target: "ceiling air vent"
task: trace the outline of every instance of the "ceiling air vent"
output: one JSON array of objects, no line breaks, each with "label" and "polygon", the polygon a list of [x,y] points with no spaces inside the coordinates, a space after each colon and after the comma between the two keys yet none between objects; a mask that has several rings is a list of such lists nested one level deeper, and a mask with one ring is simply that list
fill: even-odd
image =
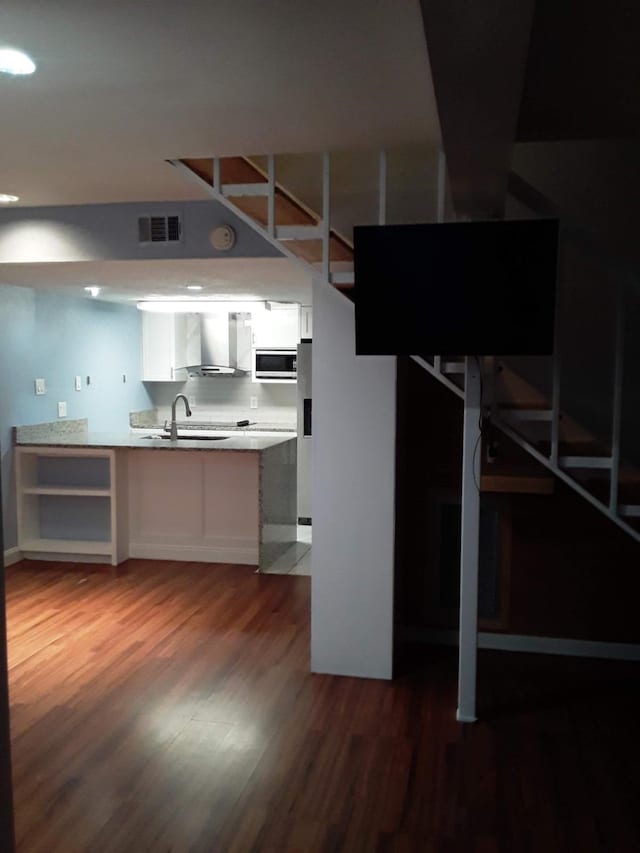
[{"label": "ceiling air vent", "polygon": [[140,245],[163,244],[178,242],[180,241],[182,232],[180,215],[168,215],[166,216],[143,216],[138,218],[138,240]]}]

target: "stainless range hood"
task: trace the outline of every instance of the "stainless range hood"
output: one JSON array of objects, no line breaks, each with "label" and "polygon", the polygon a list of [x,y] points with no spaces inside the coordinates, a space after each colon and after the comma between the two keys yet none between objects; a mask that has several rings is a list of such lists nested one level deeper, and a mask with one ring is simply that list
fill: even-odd
[{"label": "stainless range hood", "polygon": [[189,377],[242,376],[250,372],[251,338],[251,328],[244,322],[250,318],[249,314],[224,312],[222,313],[205,313],[194,315],[190,318],[188,350],[193,360],[186,368]]}]

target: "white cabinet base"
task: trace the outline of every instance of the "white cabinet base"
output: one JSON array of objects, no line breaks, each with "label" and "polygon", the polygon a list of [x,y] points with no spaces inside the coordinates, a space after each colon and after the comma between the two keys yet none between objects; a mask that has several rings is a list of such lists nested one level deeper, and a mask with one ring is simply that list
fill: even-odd
[{"label": "white cabinet base", "polygon": [[259,556],[259,454],[246,452],[213,453],[186,451],[141,451],[129,452],[130,556],[144,558],[257,565]]},{"label": "white cabinet base", "polygon": [[259,451],[208,452],[195,450],[107,449],[44,447],[17,448],[18,549],[25,558],[118,565],[128,558],[248,565],[265,568],[296,540],[296,440],[291,439]]}]

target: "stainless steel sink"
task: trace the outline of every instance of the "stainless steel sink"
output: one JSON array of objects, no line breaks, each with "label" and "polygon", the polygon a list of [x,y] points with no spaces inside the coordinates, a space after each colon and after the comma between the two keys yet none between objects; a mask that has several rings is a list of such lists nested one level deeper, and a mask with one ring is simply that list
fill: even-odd
[{"label": "stainless steel sink", "polygon": [[[225,440],[229,436],[195,436],[187,434],[178,434],[177,439],[187,439],[193,441],[212,441]],[[147,439],[156,439],[171,440],[171,436],[167,435],[150,434],[141,437]]]}]

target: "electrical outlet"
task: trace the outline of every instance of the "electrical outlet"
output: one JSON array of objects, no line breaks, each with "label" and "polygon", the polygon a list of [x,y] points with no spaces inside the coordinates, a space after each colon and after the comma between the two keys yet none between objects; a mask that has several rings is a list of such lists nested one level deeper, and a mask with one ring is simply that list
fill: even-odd
[{"label": "electrical outlet", "polygon": [[46,392],[46,382],[44,378],[37,378],[34,380],[35,390],[35,395],[44,395]]},{"label": "electrical outlet", "polygon": [[257,409],[258,407],[258,400],[256,396],[251,396],[250,399],[250,408],[253,409]]},{"label": "electrical outlet", "polygon": [[75,378],[75,390],[77,391],[81,391],[82,387],[82,378],[80,375],[76,375]]},{"label": "electrical outlet", "polygon": [[58,412],[58,418],[63,418],[67,416],[67,403],[64,401],[58,402],[57,406]]}]

